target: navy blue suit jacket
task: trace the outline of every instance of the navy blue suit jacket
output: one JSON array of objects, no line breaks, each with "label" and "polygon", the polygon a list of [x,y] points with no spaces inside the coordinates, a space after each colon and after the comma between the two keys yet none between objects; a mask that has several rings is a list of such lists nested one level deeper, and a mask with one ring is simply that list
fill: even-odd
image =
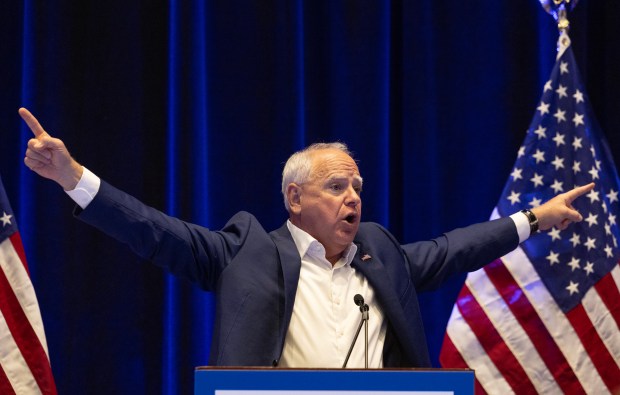
[{"label": "navy blue suit jacket", "polygon": [[[301,259],[286,225],[268,234],[252,214],[241,212],[232,217],[222,230],[214,231],[165,215],[102,181],[99,192],[87,208],[78,214],[79,218],[126,244],[140,256],[181,276],[216,294],[216,316],[209,363],[213,365],[234,366],[272,366],[279,360],[292,313],[300,271]],[[416,292],[437,288],[449,276],[459,272],[475,270],[518,247],[518,237],[515,225],[509,217],[454,230],[433,240],[402,245],[383,227],[375,223],[361,223],[354,242],[359,249],[351,265],[369,279],[387,319],[387,331],[383,354],[385,367],[429,367],[430,363]],[[371,259],[360,259],[367,254]]]}]

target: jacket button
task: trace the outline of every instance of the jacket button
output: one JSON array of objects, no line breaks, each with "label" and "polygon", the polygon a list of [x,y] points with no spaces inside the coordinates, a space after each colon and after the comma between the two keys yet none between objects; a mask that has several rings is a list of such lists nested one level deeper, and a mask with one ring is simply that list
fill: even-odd
[{"label": "jacket button", "polygon": [[274,359],[272,362],[272,366],[275,367],[277,367],[279,363],[279,360],[278,359]]}]

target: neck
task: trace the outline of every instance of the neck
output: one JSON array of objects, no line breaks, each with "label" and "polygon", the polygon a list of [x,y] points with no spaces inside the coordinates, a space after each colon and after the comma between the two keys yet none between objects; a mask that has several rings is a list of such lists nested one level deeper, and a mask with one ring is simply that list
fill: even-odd
[{"label": "neck", "polygon": [[343,254],[342,250],[341,252],[334,255],[328,255],[327,251],[326,254],[325,258],[334,266],[337,261],[340,260]]},{"label": "neck", "polygon": [[291,215],[289,218],[290,222],[296,227],[313,237],[322,244],[325,249],[325,259],[329,262],[334,266],[337,261],[342,258],[343,255],[346,248],[338,249],[331,249],[324,243],[308,232],[302,227],[298,216]]}]

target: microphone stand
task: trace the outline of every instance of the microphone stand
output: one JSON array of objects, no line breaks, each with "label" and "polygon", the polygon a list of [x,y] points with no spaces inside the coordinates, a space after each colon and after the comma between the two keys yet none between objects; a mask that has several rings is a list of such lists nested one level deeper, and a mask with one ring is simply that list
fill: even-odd
[{"label": "microphone stand", "polygon": [[368,328],[369,306],[363,302],[363,298],[361,307],[360,305],[360,310],[362,314],[361,319],[359,324],[354,338],[346,356],[344,363],[342,368],[345,368],[348,362],[351,353],[363,325],[365,326],[365,368],[368,369]]}]

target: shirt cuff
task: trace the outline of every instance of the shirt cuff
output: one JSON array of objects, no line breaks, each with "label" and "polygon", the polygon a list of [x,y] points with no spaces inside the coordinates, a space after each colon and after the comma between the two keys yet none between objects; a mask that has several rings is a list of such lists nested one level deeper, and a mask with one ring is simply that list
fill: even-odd
[{"label": "shirt cuff", "polygon": [[521,243],[528,239],[530,235],[530,227],[529,220],[525,214],[520,212],[518,212],[511,215],[510,217],[514,222],[517,229],[518,234],[519,238],[519,243]]},{"label": "shirt cuff", "polygon": [[81,178],[75,188],[69,191],[65,191],[73,201],[83,209],[87,207],[97,194],[100,187],[101,179],[85,167],[83,167],[83,173]]}]

